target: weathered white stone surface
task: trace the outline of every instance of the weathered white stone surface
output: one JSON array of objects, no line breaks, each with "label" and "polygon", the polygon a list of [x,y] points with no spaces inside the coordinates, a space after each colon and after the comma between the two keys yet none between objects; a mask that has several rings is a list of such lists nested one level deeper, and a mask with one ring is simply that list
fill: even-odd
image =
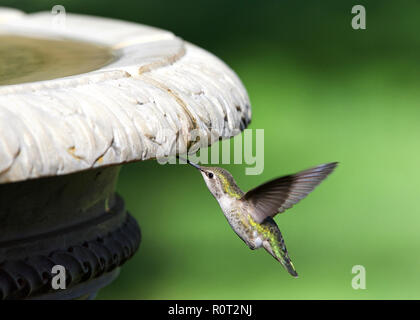
[{"label": "weathered white stone surface", "polygon": [[[250,103],[245,89],[233,71],[216,57],[206,51],[186,42],[169,32],[137,24],[96,17],[67,14],[64,28],[52,28],[52,16],[49,12],[23,15],[13,11],[6,12],[0,9],[0,32],[30,36],[55,37],[60,36],[104,44],[113,48],[119,56],[118,60],[96,71],[58,79],[12,85],[0,86],[0,183],[65,174],[96,167],[133,161],[149,159],[176,153],[174,139],[179,139],[182,153],[192,146],[195,139],[194,129],[198,129],[201,136],[211,132],[223,138],[234,136],[249,123],[251,116]],[[204,139],[195,146],[207,146]]]}]

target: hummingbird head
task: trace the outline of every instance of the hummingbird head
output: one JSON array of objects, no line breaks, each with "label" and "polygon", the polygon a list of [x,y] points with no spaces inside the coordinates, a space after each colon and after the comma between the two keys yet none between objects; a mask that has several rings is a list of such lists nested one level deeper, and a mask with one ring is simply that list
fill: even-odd
[{"label": "hummingbird head", "polygon": [[244,194],[237,186],[231,174],[226,170],[222,168],[218,167],[205,167],[192,163],[188,160],[186,160],[188,164],[199,170],[208,188],[215,198],[218,200],[223,197],[239,198]]}]

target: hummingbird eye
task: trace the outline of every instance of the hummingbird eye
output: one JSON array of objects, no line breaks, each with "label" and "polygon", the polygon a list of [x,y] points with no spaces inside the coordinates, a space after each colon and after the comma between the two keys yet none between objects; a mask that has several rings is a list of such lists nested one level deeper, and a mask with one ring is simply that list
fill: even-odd
[{"label": "hummingbird eye", "polygon": [[214,174],[210,172],[206,175],[211,179],[212,179],[214,175],[212,175]]}]

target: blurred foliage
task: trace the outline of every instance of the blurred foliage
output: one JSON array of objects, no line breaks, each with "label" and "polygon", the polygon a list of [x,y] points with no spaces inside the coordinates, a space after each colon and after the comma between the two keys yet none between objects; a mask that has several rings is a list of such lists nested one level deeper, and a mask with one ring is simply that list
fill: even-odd
[{"label": "blurred foliage", "polygon": [[[170,165],[162,166],[153,161],[125,165],[121,172],[118,190],[125,198],[127,207],[138,220],[143,231],[143,240],[137,255],[124,266],[118,281],[101,291],[98,298],[145,299],[380,299],[420,298],[419,209],[420,172],[417,167],[420,161],[419,98],[420,39],[418,35],[420,2],[414,1],[356,2],[365,5],[367,13],[367,30],[355,31],[350,27],[352,1],[224,1],[220,0],[206,1],[96,1],[72,0],[60,2],[68,11],[124,19],[168,29],[185,39],[213,52],[227,62],[243,80],[251,99],[253,110],[252,129],[265,128],[265,170],[260,176],[246,176],[243,165],[226,165],[244,191],[271,178],[329,161],[339,161],[340,165],[334,174],[300,204],[276,218],[300,277],[295,280],[271,257],[262,250],[250,251],[230,228],[199,174],[190,167]],[[16,7],[29,12],[50,9],[56,1],[2,1],[0,5]],[[367,290],[352,290],[352,265],[365,265],[367,273]]]}]

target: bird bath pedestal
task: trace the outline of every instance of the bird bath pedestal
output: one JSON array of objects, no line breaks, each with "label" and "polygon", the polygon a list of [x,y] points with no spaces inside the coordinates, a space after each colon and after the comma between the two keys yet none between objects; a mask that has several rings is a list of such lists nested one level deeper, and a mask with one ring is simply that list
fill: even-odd
[{"label": "bird bath pedestal", "polygon": [[[246,92],[237,76],[220,60],[207,52],[184,41],[169,32],[137,24],[95,17],[67,14],[63,24],[54,23],[54,16],[47,12],[27,15],[17,10],[0,9],[0,299],[65,299],[92,298],[98,290],[116,278],[122,265],[136,252],[140,242],[140,230],[136,222],[125,209],[123,199],[114,192],[120,166],[125,162],[140,161],[187,152],[192,147],[204,147],[219,139],[232,137],[246,127],[250,120],[250,107]],[[62,266],[65,271],[65,289],[53,287],[54,266]],[[196,139],[197,135],[210,137],[209,141]]]}]

